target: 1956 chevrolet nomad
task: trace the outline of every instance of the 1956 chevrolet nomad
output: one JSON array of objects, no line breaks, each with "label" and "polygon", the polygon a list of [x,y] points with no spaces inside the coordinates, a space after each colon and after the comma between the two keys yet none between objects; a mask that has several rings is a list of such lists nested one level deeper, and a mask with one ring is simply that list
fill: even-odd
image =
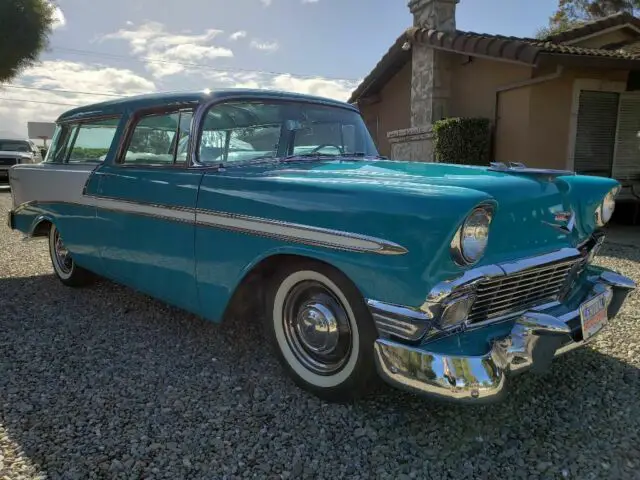
[{"label": "1956 chevrolet nomad", "polygon": [[358,110],[348,104],[304,95],[246,90],[144,95],[77,108],[60,116],[46,159],[40,164],[17,165],[9,170],[13,199],[8,225],[30,237],[47,237],[55,275],[67,286],[83,286],[99,274],[216,322],[249,310],[265,320],[265,331],[280,361],[297,384],[328,400],[346,400],[361,394],[379,377],[396,386],[435,397],[470,402],[494,401],[502,397],[511,374],[524,370],[545,371],[555,357],[588,341],[617,313],[634,284],[630,279],[591,263],[604,238],[599,229],[611,219],[619,183],[611,179],[576,175],[570,172],[531,169],[519,164],[493,164],[487,167],[393,161],[380,158]]}]

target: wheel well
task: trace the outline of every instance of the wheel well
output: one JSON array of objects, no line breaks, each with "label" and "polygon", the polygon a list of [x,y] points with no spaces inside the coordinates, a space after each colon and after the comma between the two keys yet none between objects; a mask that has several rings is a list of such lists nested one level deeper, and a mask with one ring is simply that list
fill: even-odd
[{"label": "wheel well", "polygon": [[331,265],[315,258],[292,254],[277,254],[264,258],[259,262],[245,275],[236,288],[228,305],[223,318],[245,315],[249,313],[262,313],[264,305],[266,291],[265,287],[269,278],[282,267],[291,263],[303,260],[310,260],[336,268]]},{"label": "wheel well", "polygon": [[52,224],[49,220],[43,219],[34,228],[32,233],[32,237],[44,237],[48,236],[51,228]]}]

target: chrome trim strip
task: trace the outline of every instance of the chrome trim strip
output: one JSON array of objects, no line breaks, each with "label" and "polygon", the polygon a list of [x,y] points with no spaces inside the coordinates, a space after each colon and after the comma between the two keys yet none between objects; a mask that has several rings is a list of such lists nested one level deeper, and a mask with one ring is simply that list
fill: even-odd
[{"label": "chrome trim strip", "polygon": [[526,258],[511,262],[484,266],[469,270],[459,277],[453,280],[441,282],[431,289],[428,295],[425,303],[437,303],[443,300],[459,289],[472,287],[478,282],[493,278],[519,273],[531,268],[535,268],[540,266],[574,258],[578,258],[581,256],[580,251],[574,248],[563,248],[563,249],[539,256]]},{"label": "chrome trim strip", "polygon": [[420,340],[432,325],[432,318],[425,313],[415,309],[369,299],[367,303],[377,328],[379,335],[384,338],[391,338],[395,337],[409,341],[416,341]]},{"label": "chrome trim strip", "polygon": [[[387,255],[399,255],[406,254],[408,250],[397,244],[386,240],[350,232],[263,218],[209,210],[115,199],[96,195],[82,195],[87,202],[44,202],[34,201],[25,203],[23,207],[36,205],[40,203],[62,203],[94,207],[110,211],[128,213],[216,228],[303,244],[359,253],[373,253]],[[14,210],[21,209],[22,205]]]},{"label": "chrome trim strip", "polygon": [[405,248],[392,242],[364,235],[319,227],[249,216],[198,209],[196,213],[196,224],[210,226],[222,229],[230,230],[283,240],[342,250],[366,253],[375,253],[389,255],[398,255],[408,253]]},{"label": "chrome trim strip", "polygon": [[549,176],[574,176],[577,174],[573,171],[552,169],[534,168],[527,167],[523,163],[515,162],[491,162],[488,171],[494,171],[508,173]]},{"label": "chrome trim strip", "polygon": [[562,249],[546,254],[534,257],[531,257],[511,262],[502,263],[498,265],[504,272],[505,276],[522,272],[530,268],[534,268],[545,265],[581,257],[581,254],[579,250],[575,248],[562,248]]},{"label": "chrome trim strip", "polygon": [[449,296],[455,291],[464,287],[470,287],[479,281],[504,275],[504,271],[497,265],[489,265],[469,270],[456,279],[440,282],[429,292],[425,304],[440,302]]}]

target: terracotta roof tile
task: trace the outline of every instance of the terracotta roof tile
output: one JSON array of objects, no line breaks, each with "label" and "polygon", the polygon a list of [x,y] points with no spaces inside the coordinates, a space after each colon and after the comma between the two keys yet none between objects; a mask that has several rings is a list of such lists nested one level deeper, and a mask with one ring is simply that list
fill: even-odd
[{"label": "terracotta roof tile", "polygon": [[625,12],[621,12],[603,18],[587,22],[559,33],[548,36],[543,40],[555,43],[561,43],[573,40],[613,27],[628,24],[634,25],[635,27],[640,28],[640,20],[629,13]]},{"label": "terracotta roof tile", "polygon": [[[636,60],[640,59],[638,55],[632,52],[621,49],[616,50],[587,48],[572,46],[536,39],[484,34],[473,32],[459,31],[442,35],[436,30],[420,28],[411,28],[406,32],[408,38],[414,42],[421,43],[431,46],[473,55],[478,55],[501,58],[533,65],[541,53],[555,54],[578,55]],[[445,48],[443,39],[447,36],[451,36],[453,48]]]},{"label": "terracotta roof tile", "polygon": [[[354,102],[368,93],[377,93],[387,81],[411,59],[411,53],[402,48],[406,42],[426,44],[434,48],[474,56],[482,56],[511,61],[536,66],[541,59],[552,57],[558,61],[563,60],[581,61],[602,59],[612,61],[623,68],[629,68],[628,62],[639,62],[636,68],[640,69],[640,42],[613,48],[585,48],[559,43],[561,35],[542,39],[485,34],[464,31],[446,32],[429,29],[412,27],[400,36],[369,74],[352,94],[349,102]],[[576,38],[586,35],[589,30],[608,28],[613,25],[631,22],[640,26],[640,20],[626,14],[618,14],[596,22],[592,22],[567,32],[561,39]],[[627,62],[623,67],[620,62]]]}]

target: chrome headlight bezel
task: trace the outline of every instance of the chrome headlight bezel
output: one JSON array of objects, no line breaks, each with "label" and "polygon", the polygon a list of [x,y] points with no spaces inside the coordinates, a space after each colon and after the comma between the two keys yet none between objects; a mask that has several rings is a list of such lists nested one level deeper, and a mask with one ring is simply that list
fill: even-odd
[{"label": "chrome headlight bezel", "polygon": [[[491,204],[483,204],[474,208],[456,232],[450,246],[450,252],[455,263],[460,266],[470,266],[476,264],[484,255],[489,239],[489,231],[494,213],[494,206]],[[466,229],[475,228],[471,222],[479,220],[486,228],[486,234],[484,238],[484,244],[479,252],[472,253],[470,247],[466,247],[465,242],[467,237],[466,233]]]},{"label": "chrome headlight bezel", "polygon": [[596,209],[595,216],[595,222],[597,227],[604,227],[611,219],[615,210],[615,198],[619,191],[621,187],[615,187],[606,194],[604,198],[600,204]]}]

